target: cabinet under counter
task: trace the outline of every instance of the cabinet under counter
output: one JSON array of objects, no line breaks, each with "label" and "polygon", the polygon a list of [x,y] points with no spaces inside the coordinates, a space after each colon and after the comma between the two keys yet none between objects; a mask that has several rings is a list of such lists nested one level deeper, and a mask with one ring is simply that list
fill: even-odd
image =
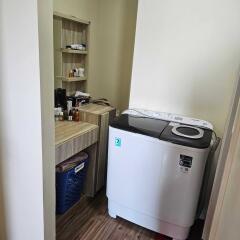
[{"label": "cabinet under counter", "polygon": [[60,121],[55,123],[55,164],[57,165],[62,162],[68,159],[78,153],[82,151],[86,152],[89,156],[89,162],[87,174],[84,189],[84,194],[87,196],[93,197],[96,191],[96,185],[95,187],[96,177],[96,168],[97,144],[99,137],[99,127],[93,124],[85,122],[72,122],[64,121],[62,122]]}]

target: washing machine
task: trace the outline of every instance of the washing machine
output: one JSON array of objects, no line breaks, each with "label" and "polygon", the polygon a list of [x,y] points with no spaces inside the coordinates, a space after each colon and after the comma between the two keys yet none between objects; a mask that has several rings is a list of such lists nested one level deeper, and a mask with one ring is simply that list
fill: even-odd
[{"label": "washing machine", "polygon": [[110,216],[114,218],[118,216],[146,228],[171,237],[174,239],[183,240],[187,239],[190,229],[194,222],[200,191],[206,160],[210,151],[213,132],[213,126],[209,122],[168,113],[155,112],[138,109],[132,109],[126,111],[117,118],[111,125],[109,129],[109,140],[107,182],[108,211]]}]

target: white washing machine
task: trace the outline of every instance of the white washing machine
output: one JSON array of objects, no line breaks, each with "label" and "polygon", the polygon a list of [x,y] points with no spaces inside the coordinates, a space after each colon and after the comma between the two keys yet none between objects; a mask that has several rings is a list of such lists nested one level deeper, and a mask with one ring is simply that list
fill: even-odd
[{"label": "white washing machine", "polygon": [[179,240],[185,240],[188,236],[190,228],[193,225],[206,161],[210,149],[213,131],[213,126],[209,123],[202,120],[194,119],[172,114],[147,111],[134,109],[126,111],[111,124],[109,132],[108,170],[107,177],[107,187],[108,207],[109,215],[114,218],[118,216],[151,230],[155,231]]}]

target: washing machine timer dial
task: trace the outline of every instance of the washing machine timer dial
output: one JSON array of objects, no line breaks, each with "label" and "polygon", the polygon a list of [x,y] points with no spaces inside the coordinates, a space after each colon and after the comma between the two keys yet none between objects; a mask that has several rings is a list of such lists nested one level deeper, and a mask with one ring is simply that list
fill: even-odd
[{"label": "washing machine timer dial", "polygon": [[179,165],[183,167],[190,168],[192,167],[192,159],[194,159],[190,156],[184,155],[181,154],[180,156]]}]

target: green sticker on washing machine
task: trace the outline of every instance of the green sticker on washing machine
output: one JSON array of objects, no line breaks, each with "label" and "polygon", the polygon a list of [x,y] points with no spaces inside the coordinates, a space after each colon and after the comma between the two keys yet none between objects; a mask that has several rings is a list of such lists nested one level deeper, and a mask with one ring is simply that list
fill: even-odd
[{"label": "green sticker on washing machine", "polygon": [[121,138],[115,138],[115,146],[120,147],[121,147]]}]

